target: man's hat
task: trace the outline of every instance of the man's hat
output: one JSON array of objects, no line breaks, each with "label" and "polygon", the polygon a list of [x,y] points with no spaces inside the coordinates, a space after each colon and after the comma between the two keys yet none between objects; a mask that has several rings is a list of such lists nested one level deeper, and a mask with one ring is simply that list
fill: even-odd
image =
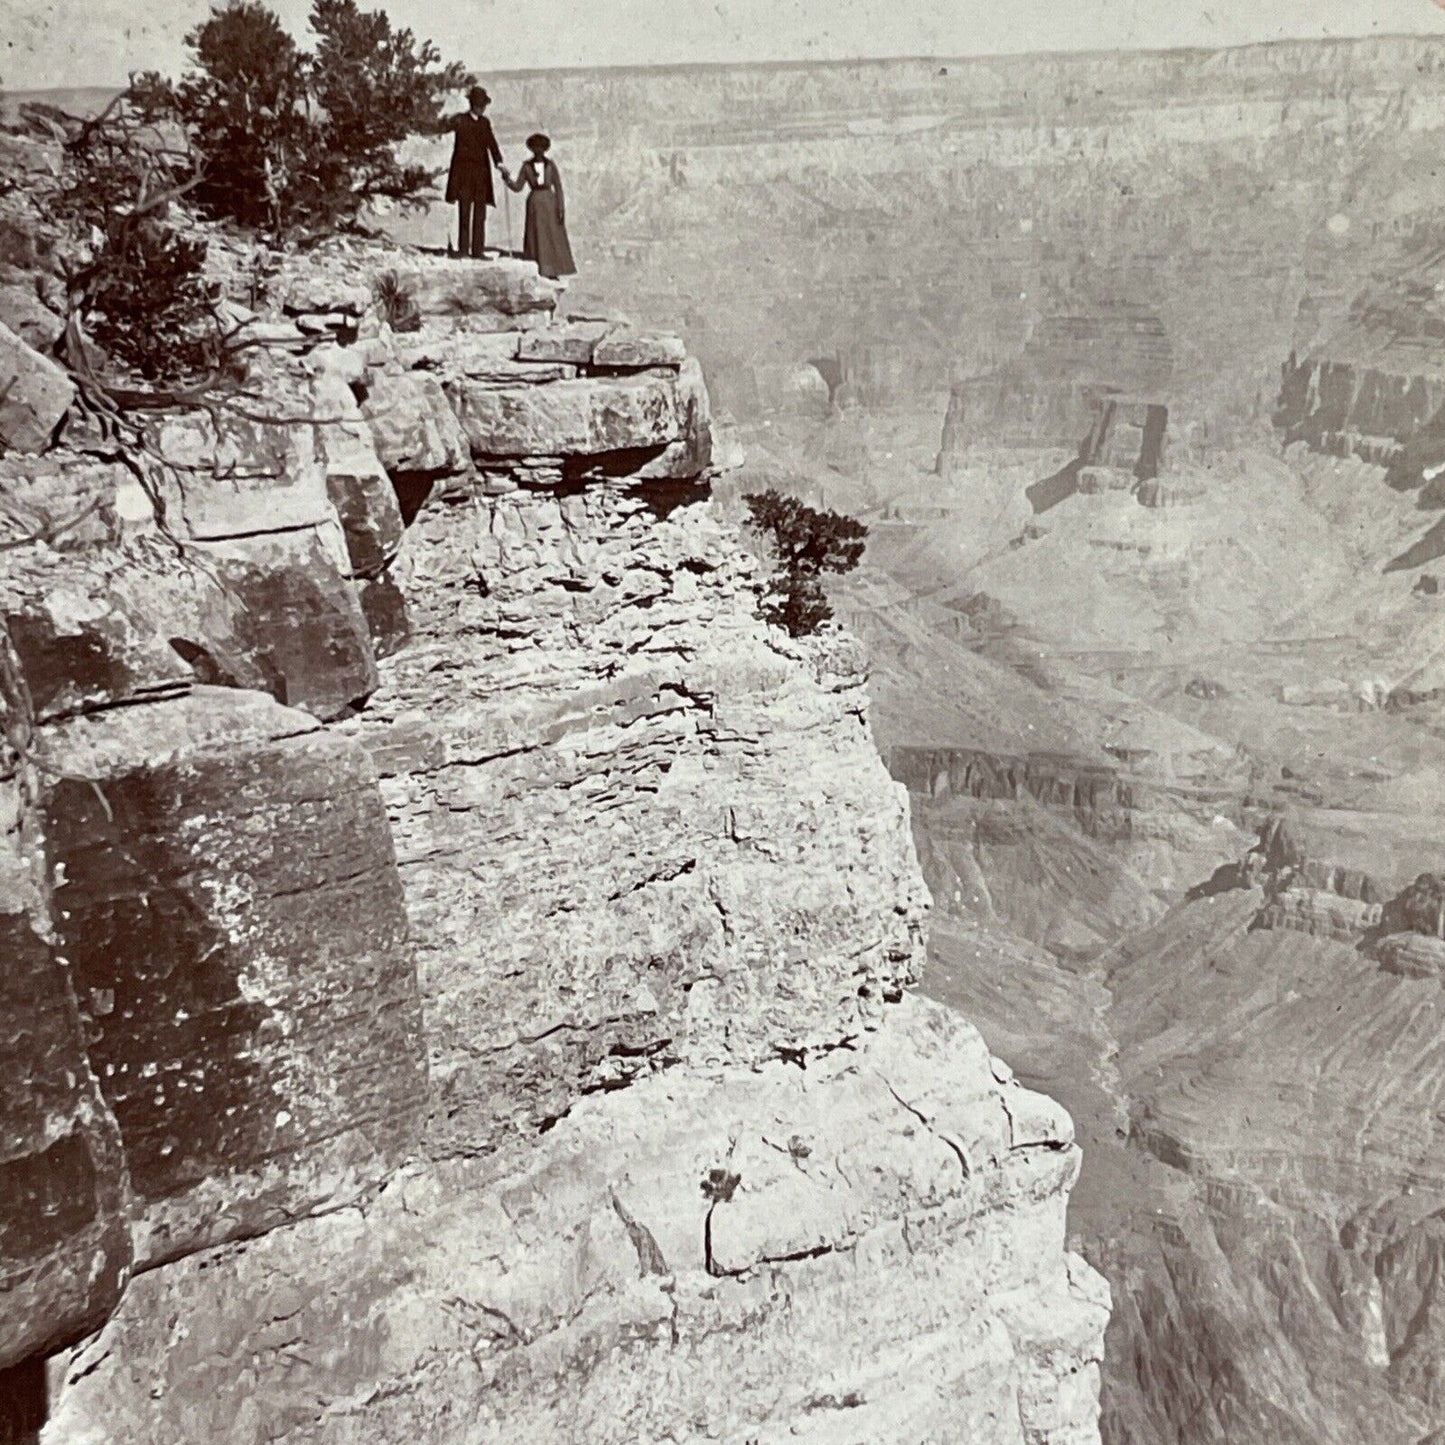
[{"label": "man's hat", "polygon": [[490,103],[490,96],[486,90],[480,86],[473,86],[468,93],[469,103],[485,105]]}]

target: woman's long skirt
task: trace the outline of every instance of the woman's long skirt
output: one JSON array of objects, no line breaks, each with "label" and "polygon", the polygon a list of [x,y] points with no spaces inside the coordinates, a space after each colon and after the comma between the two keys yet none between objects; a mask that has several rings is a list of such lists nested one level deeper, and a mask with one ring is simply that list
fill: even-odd
[{"label": "woman's long skirt", "polygon": [[555,195],[552,191],[538,188],[531,191],[528,197],[523,250],[523,258],[535,261],[541,274],[554,279],[575,274],[576,269],[565,225],[558,215]]}]

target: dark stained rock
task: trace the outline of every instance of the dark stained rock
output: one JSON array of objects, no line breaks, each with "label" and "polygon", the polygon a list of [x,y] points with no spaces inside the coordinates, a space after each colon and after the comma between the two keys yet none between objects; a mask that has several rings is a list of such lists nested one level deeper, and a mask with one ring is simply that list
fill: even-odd
[{"label": "dark stained rock", "polygon": [[65,968],[35,930],[31,917],[11,899],[0,898],[0,1133],[0,1347],[0,1370],[76,1341],[99,1326],[118,1300],[131,1264],[124,1163],[116,1120],[104,1103],[86,1058],[79,1017]]},{"label": "dark stained rock", "polygon": [[59,951],[70,961],[91,1065],[119,1125],[138,1205],[137,1251],[146,1264],[266,1229],[298,1214],[344,1201],[394,1167],[412,1144],[424,1079],[416,985],[405,909],[386,818],[369,761],[361,747],[254,693],[200,689],[191,696],[59,724],[44,735],[46,787],[42,803]]},{"label": "dark stained rock", "polygon": [[230,635],[209,632],[197,641],[218,674],[209,678],[198,668],[201,679],[241,687],[258,686],[286,705],[301,708],[324,720],[338,717],[365,699],[378,685],[369,628],[354,589],[342,575],[318,536],[304,533],[285,537],[258,537],[230,543],[216,553],[215,570],[230,606]]},{"label": "dark stained rock", "polygon": [[393,655],[401,649],[410,638],[411,632],[405,598],[389,572],[383,572],[380,576],[363,581],[359,586],[360,604],[370,632],[374,654],[379,659]]}]

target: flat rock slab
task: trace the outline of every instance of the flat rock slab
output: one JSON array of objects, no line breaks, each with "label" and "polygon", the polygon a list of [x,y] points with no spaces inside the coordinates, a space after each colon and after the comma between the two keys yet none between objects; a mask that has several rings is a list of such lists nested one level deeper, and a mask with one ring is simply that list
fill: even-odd
[{"label": "flat rock slab", "polygon": [[594,366],[603,368],[640,369],[655,367],[680,367],[687,359],[686,347],[679,337],[670,334],[614,331],[603,337],[595,347],[591,360]]},{"label": "flat rock slab", "polygon": [[521,336],[517,351],[518,358],[529,361],[563,363],[585,366],[591,364],[595,348],[610,329],[606,321],[576,321]]},{"label": "flat rock slab", "polygon": [[594,378],[560,382],[544,387],[492,387],[460,380],[449,383],[448,390],[475,459],[538,456],[584,456],[642,448],[660,448],[683,437],[684,420],[675,377],[664,373],[644,373],[634,377]]},{"label": "flat rock slab", "polygon": [[0,898],[0,1131],[0,1327],[0,1370],[71,1343],[102,1325],[119,1298],[132,1262],[124,1163],[116,1120],[104,1103],[86,1057],[79,1016],[66,969],[36,931],[32,918]]},{"label": "flat rock slab", "polygon": [[95,1075],[119,1125],[138,1206],[137,1255],[148,1264],[272,1227],[301,1213],[343,1202],[393,1169],[412,1144],[424,1082],[417,995],[406,917],[387,821],[369,761],[357,744],[317,729],[311,719],[249,694],[202,688],[189,697],[62,724],[44,734],[46,860],[56,880],[57,945],[70,962]]},{"label": "flat rock slab", "polygon": [[540,275],[534,263],[508,259],[472,260],[429,255],[410,249],[335,237],[301,256],[286,257],[272,291],[287,313],[325,315],[336,313],[359,316],[374,304],[378,280],[385,275],[393,276],[400,290],[411,297],[422,315],[485,318],[493,330],[511,329],[509,323],[542,325],[553,312],[564,287]]},{"label": "flat rock slab", "polygon": [[32,454],[47,450],[61,420],[75,399],[76,390],[63,368],[36,350],[7,326],[0,324],[0,452],[9,451]]},{"label": "flat rock slab", "polygon": [[395,269],[399,284],[413,296],[423,316],[472,316],[489,313],[512,318],[540,314],[550,317],[565,287],[540,275],[534,263],[512,259],[476,261],[437,257],[411,253],[396,264]]}]

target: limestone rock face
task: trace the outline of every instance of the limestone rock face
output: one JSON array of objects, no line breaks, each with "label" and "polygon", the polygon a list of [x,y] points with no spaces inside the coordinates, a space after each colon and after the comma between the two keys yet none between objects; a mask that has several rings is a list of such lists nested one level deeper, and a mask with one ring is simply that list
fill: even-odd
[{"label": "limestone rock face", "polygon": [[101,1325],[119,1300],[131,1262],[131,1241],[125,1218],[126,1176],[119,1132],[88,1063],[74,996],[52,950],[37,932],[35,919],[9,895],[0,907],[0,1046],[7,1066],[0,1078],[0,1289],[7,1303],[0,1313],[0,1368],[71,1343]]},{"label": "limestone rock face", "polygon": [[420,1097],[416,998],[407,947],[407,927],[388,834],[365,754],[306,719],[251,694],[200,689],[186,699],[74,721],[45,737],[43,813],[48,868],[55,886],[57,944],[69,961],[100,1089],[118,1121],[138,1206],[137,1252],[142,1264],[268,1227],[384,1173],[404,1151]]},{"label": "limestone rock face", "polygon": [[[855,1050],[834,1052],[807,1069],[776,1061],[759,1071],[672,1072],[585,1100],[502,1175],[476,1161],[401,1175],[375,1206],[276,1231],[238,1257],[218,1252],[139,1279],[108,1329],[70,1363],[71,1380],[46,1436],[84,1444],[165,1437],[446,1442],[686,1439],[918,1442],[1061,1442],[1092,1439],[1098,1338],[1109,1304],[1100,1280],[1062,1249],[1063,1205],[1078,1159],[1065,1133],[1016,1138],[1009,1121],[1027,1114],[1031,1095],[995,1078],[976,1032],[935,1006],[910,1001]],[[172,1344],[152,1324],[180,1313],[189,1328]],[[114,1367],[126,1359],[140,1389]]]},{"label": "limestone rock face", "polygon": [[671,1059],[759,1058],[824,1046],[869,1027],[915,975],[925,900],[907,849],[907,810],[865,735],[862,658],[853,644],[791,652],[752,616],[751,561],[697,499],[666,514],[648,482],[573,491],[537,485],[427,505],[413,526],[404,557],[410,605],[420,638],[387,665],[387,681],[354,725],[376,753],[416,927],[437,1104],[432,1130],[443,1150],[536,1127],[563,1111],[578,1090],[605,1088]]},{"label": "limestone rock face", "polygon": [[[604,321],[552,324],[557,288],[520,263],[459,263],[351,241],[273,259],[254,379],[267,408],[157,415],[150,456],[123,470],[65,451],[0,471],[2,692],[18,778],[12,825],[36,917],[0,984],[32,1001],[2,1063],[49,1083],[44,1116],[29,1117],[0,1085],[0,1164],[52,1188],[48,1149],[65,1138],[96,1204],[0,1221],[0,1281],[16,1281],[26,1317],[0,1336],[0,1368],[102,1332],[55,1363],[45,1445],[304,1442],[721,1439],[1085,1445],[1095,1439],[1107,1287],[1064,1247],[1064,1214],[1080,1158],[1064,1111],[1021,1087],[965,1021],[915,997],[928,900],[910,839],[906,788],[890,779],[869,734],[865,655],[842,631],[795,641],[759,620],[757,563],[710,505],[712,426],[704,378],[677,340]],[[990,784],[1107,815],[1118,785],[1080,769],[1021,769]],[[382,301],[399,288],[417,302],[422,328],[393,337]]]},{"label": "limestone rock face", "polygon": [[75,398],[75,388],[60,365],[37,351],[7,326],[0,324],[0,452],[37,453],[47,448],[58,425]]}]

